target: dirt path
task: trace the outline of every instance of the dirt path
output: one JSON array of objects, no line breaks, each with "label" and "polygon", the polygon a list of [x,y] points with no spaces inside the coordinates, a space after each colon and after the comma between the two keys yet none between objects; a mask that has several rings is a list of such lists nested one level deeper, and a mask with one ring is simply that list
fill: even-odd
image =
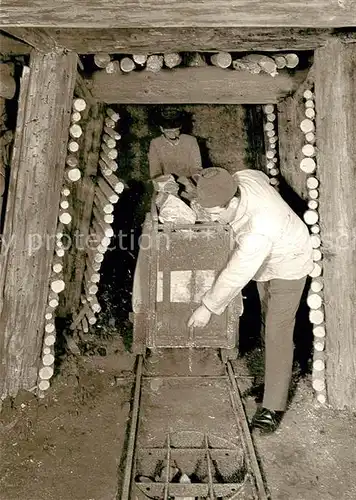
[{"label": "dirt path", "polygon": [[[62,373],[55,381],[49,397],[39,403],[28,394],[19,396],[12,405],[5,403],[0,420],[1,443],[0,500],[115,500],[123,464],[123,452],[128,421],[132,387],[131,372],[135,359],[120,346],[105,356],[84,356],[77,365],[69,361],[62,367]],[[308,381],[302,380],[299,384],[291,407],[276,434],[269,436],[254,435],[273,500],[355,500],[356,488],[353,479],[356,473],[356,418],[350,414],[315,407],[311,399],[311,392]],[[248,415],[254,411],[255,404],[251,397],[245,400]]]},{"label": "dirt path", "polygon": [[273,500],[356,500],[356,484],[354,479],[356,475],[356,417],[345,412],[337,412],[317,406],[311,400],[311,387],[307,381],[301,381],[297,389],[297,393],[290,409],[286,414],[281,426],[275,434],[270,436],[256,436],[255,440],[260,457],[263,457],[263,466]]}]

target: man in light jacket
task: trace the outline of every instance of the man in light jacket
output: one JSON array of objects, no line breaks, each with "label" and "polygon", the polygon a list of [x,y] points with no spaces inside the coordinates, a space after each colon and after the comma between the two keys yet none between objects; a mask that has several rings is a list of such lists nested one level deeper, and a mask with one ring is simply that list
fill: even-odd
[{"label": "man in light jacket", "polygon": [[307,277],[313,268],[311,241],[307,227],[269,183],[269,179],[263,172],[255,170],[242,170],[233,175],[220,168],[209,168],[202,171],[197,184],[197,201],[209,213],[213,221],[230,224],[236,236],[236,247],[227,265],[220,273],[212,287],[202,298],[202,303],[194,312],[188,322],[188,327],[203,327],[209,322],[212,314],[222,314],[230,302],[237,296],[250,280],[257,281],[265,330],[265,380],[262,407],[256,413],[252,420],[252,425],[268,432],[276,429],[286,408],[293,363],[293,333],[296,315]]}]

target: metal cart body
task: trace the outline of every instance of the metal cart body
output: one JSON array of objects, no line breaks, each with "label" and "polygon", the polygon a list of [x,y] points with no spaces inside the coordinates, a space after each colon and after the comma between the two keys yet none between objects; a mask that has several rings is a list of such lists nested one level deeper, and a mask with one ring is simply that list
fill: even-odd
[{"label": "metal cart body", "polygon": [[185,225],[161,224],[155,214],[151,212],[146,217],[141,238],[140,250],[134,278],[133,297],[133,350],[137,353],[144,353],[145,349],[164,348],[208,347],[232,350],[237,348],[239,317],[242,311],[242,301],[240,296],[228,306],[225,312],[219,316],[213,314],[207,327],[191,329],[187,327],[188,320],[193,311],[198,307],[204,294],[212,285],[216,277],[226,264],[234,245],[233,233],[230,226],[213,223],[189,224]]}]

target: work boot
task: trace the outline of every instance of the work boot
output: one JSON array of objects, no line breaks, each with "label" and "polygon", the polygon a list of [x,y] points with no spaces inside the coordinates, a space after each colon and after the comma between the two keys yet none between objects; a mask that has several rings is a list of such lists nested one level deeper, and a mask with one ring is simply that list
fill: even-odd
[{"label": "work boot", "polygon": [[262,408],[257,410],[254,416],[253,416],[251,424],[252,428],[256,428],[260,429],[263,433],[271,433],[275,431],[278,427],[281,421],[283,416],[283,412],[279,411],[270,410],[266,408]]}]

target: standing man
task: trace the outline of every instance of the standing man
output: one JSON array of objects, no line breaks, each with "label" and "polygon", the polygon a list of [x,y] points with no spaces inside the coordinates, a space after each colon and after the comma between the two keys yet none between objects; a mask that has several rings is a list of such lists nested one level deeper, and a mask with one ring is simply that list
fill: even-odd
[{"label": "standing man", "polygon": [[265,330],[265,381],[262,408],[257,411],[252,420],[252,426],[268,432],[276,429],[286,408],[293,363],[293,334],[295,318],[306,281],[306,276],[313,270],[312,250],[311,241],[307,227],[269,183],[268,177],[259,170],[242,170],[233,175],[221,168],[209,168],[203,170],[197,184],[197,200],[210,214],[213,221],[230,224],[236,237],[236,247],[229,261],[216,280],[212,287],[203,297],[201,306],[195,310],[188,322],[188,327],[203,327],[209,322],[212,314],[222,314],[227,306],[252,279],[257,281]]},{"label": "standing man", "polygon": [[149,153],[149,166],[151,179],[164,175],[173,174],[179,177],[190,177],[202,169],[202,164],[200,151],[196,137],[181,133],[184,115],[179,111],[172,109],[164,109],[159,117],[159,124],[162,135],[152,140],[150,144]]}]

